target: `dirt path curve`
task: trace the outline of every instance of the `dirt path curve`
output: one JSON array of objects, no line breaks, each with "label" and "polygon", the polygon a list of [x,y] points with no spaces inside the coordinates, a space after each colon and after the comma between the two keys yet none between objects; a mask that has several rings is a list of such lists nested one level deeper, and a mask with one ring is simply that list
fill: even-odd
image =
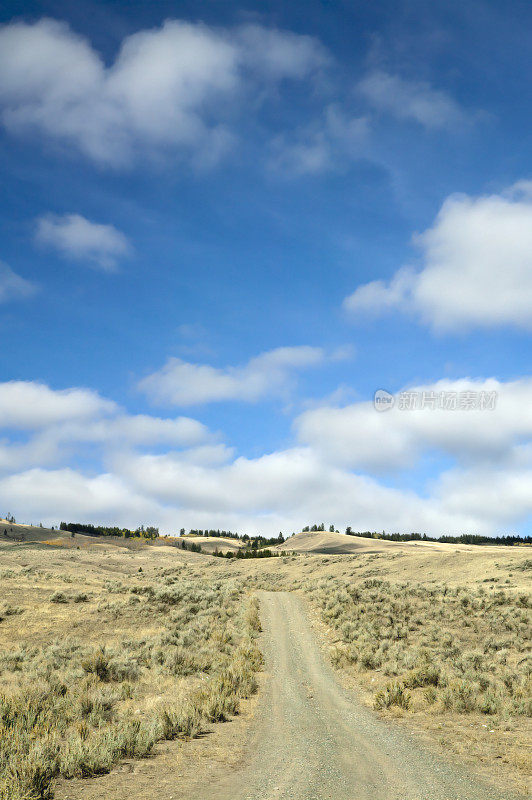
[{"label": "dirt path curve", "polygon": [[247,751],[249,757],[242,769],[202,789],[203,800],[509,800],[508,794],[503,796],[471,779],[463,772],[424,749],[402,730],[377,718],[372,712],[359,705],[338,683],[330,666],[325,662],[309,624],[301,600],[292,593],[260,592],[261,616],[264,631],[263,640],[267,677]]}]

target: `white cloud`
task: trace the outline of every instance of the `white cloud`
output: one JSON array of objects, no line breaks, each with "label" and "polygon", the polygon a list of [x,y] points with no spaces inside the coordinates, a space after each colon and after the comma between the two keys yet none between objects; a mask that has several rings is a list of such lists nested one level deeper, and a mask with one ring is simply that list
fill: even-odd
[{"label": "white cloud", "polygon": [[[532,511],[532,497],[529,490],[532,471],[532,379],[511,382],[456,380],[414,388],[419,391],[498,391],[498,401],[494,411],[390,411],[378,414],[368,403],[358,403],[339,409],[328,407],[305,412],[295,421],[299,444],[255,458],[237,456],[202,424],[190,418],[162,419],[144,415],[129,415],[113,403],[88,390],[74,389],[58,392],[38,384],[0,384],[0,419],[8,427],[31,429],[26,443],[18,435],[0,440],[0,505],[26,520],[56,524],[62,519],[133,526],[143,523],[159,525],[164,531],[175,532],[182,526],[228,528],[242,532],[273,534],[296,531],[309,522],[324,521],[361,530],[416,531],[433,534],[470,532],[503,533],[524,522]],[[454,458],[456,466],[426,482],[422,495],[410,490],[391,488],[366,471],[377,473],[395,466],[405,470],[433,452]],[[71,461],[82,461],[88,452],[92,465],[99,452],[101,465],[88,474],[68,466]]]},{"label": "white cloud", "polygon": [[162,369],[144,378],[139,384],[139,388],[154,402],[181,405],[188,405],[219,401],[234,400],[254,402],[265,396],[285,394],[292,384],[292,372],[299,369],[316,366],[324,362],[326,355],[321,348],[306,346],[282,347],[260,354],[241,367],[216,368],[209,365],[190,363],[177,358],[170,358]]},{"label": "white cloud", "polygon": [[68,463],[78,455],[90,452],[91,457],[110,462],[119,453],[132,453],[149,449],[179,450],[190,463],[207,464],[223,463],[232,456],[232,450],[219,441],[219,437],[197,420],[186,417],[163,419],[146,414],[126,414],[114,403],[87,389],[54,390],[45,385],[32,382],[14,381],[9,383],[0,383],[0,473],[7,474],[20,470]]},{"label": "white cloud", "polygon": [[52,390],[47,385],[30,381],[11,381],[0,383],[0,428],[13,427],[19,429],[36,429],[61,422],[87,420],[100,415],[112,413],[117,408],[114,403],[101,397],[98,393],[87,389],[72,388],[63,390]]},{"label": "white cloud", "polygon": [[532,200],[532,180],[523,180],[516,181],[504,194],[508,197],[515,199]]},{"label": "white cloud", "polygon": [[86,420],[82,423],[75,421],[65,421],[48,428],[43,436],[57,443],[90,442],[127,448],[149,445],[165,445],[169,447],[193,447],[204,444],[213,438],[207,427],[198,421],[187,417],[179,417],[175,419],[163,419],[147,415],[137,415],[119,414],[105,418],[97,418]]},{"label": "white cloud", "polygon": [[137,486],[142,482],[149,493],[162,501],[175,503],[209,511],[237,513],[277,513],[290,506],[295,509],[300,503],[303,496],[306,503],[311,493],[315,496],[323,491],[323,476],[318,472],[311,452],[303,449],[268,454],[256,459],[238,458],[221,468],[202,465],[191,466],[188,461],[178,454],[154,456],[142,456],[137,459],[124,459],[118,471]]},{"label": "white cloud", "polygon": [[435,89],[427,82],[411,81],[383,71],[374,71],[365,76],[358,84],[358,90],[370,103],[376,109],[390,114],[400,119],[413,120],[428,128],[442,128],[463,125],[467,122],[467,117],[464,111],[452,97],[443,91]]},{"label": "white cloud", "polygon": [[370,127],[368,118],[363,116],[347,116],[337,105],[331,105],[326,108],[321,119],[290,134],[277,136],[272,142],[271,147],[272,153],[270,161],[271,168],[280,173],[292,175],[317,174],[340,167],[347,160],[361,157],[367,142]]},{"label": "white cloud", "polygon": [[248,24],[236,29],[236,36],[240,48],[242,61],[252,69],[273,80],[292,79],[303,79],[310,73],[328,65],[331,59],[324,47],[313,37],[273,28],[268,29],[256,24]]},{"label": "white cloud", "polygon": [[126,236],[112,225],[96,223],[89,220],[78,214],[68,214],[62,215],[48,214],[37,219],[37,223],[35,236],[38,242],[55,248],[64,257],[77,260],[84,260],[95,266],[108,271],[116,269],[118,260],[128,255],[131,251],[131,246]]},{"label": "white cloud", "polygon": [[[127,451],[145,447],[188,448],[191,452],[190,458],[219,460],[223,457],[217,439],[204,424],[188,417],[165,419],[148,415],[132,415],[123,413],[119,406],[90,390],[76,388],[57,390],[35,382],[13,381],[0,384],[0,470],[6,470],[57,463],[87,445],[96,445],[106,452]],[[26,440],[8,435],[15,431],[26,431],[28,435]]]},{"label": "white cloud", "polygon": [[379,313],[397,308],[407,309],[410,304],[410,294],[416,279],[412,269],[406,267],[399,270],[388,283],[381,280],[376,280],[358,287],[354,293],[345,299],[344,308],[353,314],[364,313]]},{"label": "white cloud", "polygon": [[478,522],[479,526],[489,530],[503,530],[512,525],[517,525],[532,514],[532,495],[530,491],[532,484],[532,459],[528,458],[528,463],[520,468],[477,467],[473,470],[452,470],[442,476],[436,486],[436,497],[440,498],[449,514],[462,513],[465,508]]},{"label": "white cloud", "polygon": [[462,379],[457,381],[441,380],[432,384],[408,388],[420,397],[425,393],[426,398],[454,393],[459,407],[462,393],[473,392],[478,397],[481,392],[489,393],[496,392],[496,400],[494,409],[432,409],[402,410],[397,399],[394,408],[378,414],[371,402],[359,402],[341,408],[325,407],[306,411],[294,422],[299,441],[317,451],[324,460],[358,469],[382,472],[411,468],[425,453],[432,452],[452,457],[463,463],[476,463],[496,465],[511,461],[521,443],[532,440],[532,378],[517,381],[505,383],[493,379],[483,380]]},{"label": "white cloud", "polygon": [[194,419],[186,417],[179,417],[175,419],[163,419],[147,415],[121,415],[111,421],[105,420],[101,434],[103,440],[114,437],[132,444],[154,444],[161,443],[171,445],[191,447],[203,443],[211,437],[205,425]]},{"label": "white cloud", "polygon": [[418,272],[408,269],[399,270],[389,283],[374,281],[360,287],[344,301],[344,307],[351,313],[385,311],[394,308],[419,314],[424,322],[439,330],[451,330],[483,326],[512,325],[528,329],[532,328],[532,195],[529,181],[519,183],[500,195],[473,197],[452,194],[444,203],[432,228],[415,237],[415,242],[422,250],[424,267]]},{"label": "white cloud", "polygon": [[38,434],[23,442],[15,442],[5,437],[0,437],[0,473],[9,474],[32,467],[44,465],[48,466],[57,462],[60,456],[60,452],[57,441],[49,436]]},{"label": "white cloud", "polygon": [[2,122],[11,132],[36,131],[53,139],[71,144],[96,161],[120,166],[128,163],[139,152],[155,152],[171,148],[204,165],[217,160],[231,144],[233,134],[228,126],[230,106],[246,92],[284,78],[303,79],[321,67],[326,59],[324,48],[314,39],[256,25],[226,29],[175,20],[167,20],[161,28],[140,31],[124,39],[114,62],[109,67],[86,40],[76,35],[64,23],[43,19],[33,24],[18,22],[0,27],[0,105]]},{"label": "white cloud", "polygon": [[[492,531],[496,528],[485,516],[468,513],[467,503],[459,504],[452,510],[447,510],[444,497],[421,498],[413,492],[389,488],[366,476],[352,473],[324,462],[309,448],[296,448],[252,459],[238,458],[227,465],[192,464],[185,456],[173,455],[127,457],[114,462],[114,472],[88,477],[71,470],[31,470],[0,479],[0,504],[53,525],[59,517],[89,521],[137,525],[140,519],[174,533],[181,527],[217,527],[250,533],[275,534],[282,530],[286,533],[297,531],[310,521],[333,521],[340,527],[350,524],[361,530],[416,531],[434,533]],[[498,518],[498,524],[505,524],[506,519]]]},{"label": "white cloud", "polygon": [[16,299],[30,297],[36,292],[36,286],[31,282],[23,278],[16,273],[4,262],[0,261],[0,303],[8,302]]},{"label": "white cloud", "polygon": [[45,524],[57,525],[60,521],[59,517],[75,521],[127,520],[136,527],[139,519],[151,522],[151,515],[161,512],[156,503],[145,498],[139,493],[131,490],[119,477],[105,473],[92,477],[85,476],[69,468],[54,470],[35,468],[0,479],[0,502],[3,506],[23,509],[23,518],[28,521],[41,521]]}]

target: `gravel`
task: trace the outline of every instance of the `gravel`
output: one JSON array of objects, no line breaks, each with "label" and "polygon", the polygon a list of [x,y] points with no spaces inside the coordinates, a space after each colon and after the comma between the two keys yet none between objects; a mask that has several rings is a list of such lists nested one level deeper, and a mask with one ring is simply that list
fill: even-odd
[{"label": "gravel", "polygon": [[442,759],[424,748],[404,731],[393,724],[382,720],[358,703],[350,693],[339,685],[330,666],[323,657],[310,626],[301,600],[294,594],[283,592],[260,592],[266,679],[247,747],[247,757],[240,769],[204,788],[201,800],[512,800],[467,775],[464,769]]}]

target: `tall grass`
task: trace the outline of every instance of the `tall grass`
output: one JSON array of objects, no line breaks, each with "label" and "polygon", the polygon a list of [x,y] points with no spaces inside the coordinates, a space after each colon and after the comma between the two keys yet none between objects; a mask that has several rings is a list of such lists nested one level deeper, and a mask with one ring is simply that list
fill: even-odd
[{"label": "tall grass", "polygon": [[[160,739],[193,738],[212,723],[225,720],[238,712],[240,700],[256,691],[255,673],[262,661],[254,640],[260,627],[256,602],[245,594],[243,586],[232,579],[208,582],[198,579],[183,580],[178,571],[167,571],[151,584],[110,586],[110,592],[121,599],[101,601],[97,611],[114,619],[130,615],[133,631],[139,624],[159,631],[147,637],[127,638],[110,646],[90,646],[69,637],[39,649],[22,643],[18,649],[0,653],[0,679],[5,688],[0,695],[0,800],[41,800],[52,797],[54,776],[87,777],[107,772],[124,757],[142,758],[150,755]],[[164,684],[164,700],[146,707],[142,701],[151,682]],[[53,603],[87,602],[58,592],[49,597]]]}]

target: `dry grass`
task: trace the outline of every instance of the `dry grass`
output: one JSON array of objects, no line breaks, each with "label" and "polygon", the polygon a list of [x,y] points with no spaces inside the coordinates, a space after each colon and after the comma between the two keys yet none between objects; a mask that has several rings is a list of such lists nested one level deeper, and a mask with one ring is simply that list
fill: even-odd
[{"label": "dry grass", "polygon": [[530,613],[528,596],[503,591],[489,592],[481,587],[475,590],[443,587],[428,589],[420,584],[393,585],[381,579],[371,579],[354,586],[338,584],[333,578],[321,583],[316,594],[325,620],[335,628],[340,640],[335,649],[334,658],[337,663],[352,666],[360,673],[379,671],[379,683],[390,680],[412,691],[417,706],[438,706],[439,711],[457,710],[464,714],[476,711],[492,716],[532,716],[532,660],[529,643]]},{"label": "dry grass", "polygon": [[[512,769],[517,786],[523,788],[530,773],[530,761],[523,746],[530,740],[532,709],[532,655],[530,649],[530,599],[527,593],[499,589],[489,580],[472,587],[428,586],[418,582],[394,583],[378,578],[349,582],[331,577],[307,588],[336,641],[330,651],[333,662],[353,675],[366,691],[366,697],[378,711],[403,715],[436,734],[445,727],[444,746],[458,753],[479,755],[479,741],[484,742],[482,759],[503,758]],[[483,732],[482,736],[464,738],[464,724]]]},{"label": "dry grass", "polygon": [[[158,740],[195,737],[211,723],[226,720],[238,712],[240,700],[256,691],[255,672],[262,662],[254,641],[259,627],[256,603],[244,590],[242,582],[229,576],[213,581],[180,565],[161,570],[152,568],[150,577],[121,564],[122,577],[106,578],[104,564],[89,569],[82,592],[72,587],[76,576],[80,578],[79,562],[51,553],[29,549],[24,552],[25,567],[2,571],[2,589],[25,606],[4,602],[0,610],[0,681],[0,800],[31,800],[51,797],[54,776],[85,777],[106,773],[122,758],[149,756]],[[20,612],[29,621],[27,626],[13,620]],[[48,569],[33,566],[43,561]]]},{"label": "dry grass", "polygon": [[[380,712],[425,731],[446,750],[456,751],[476,764],[496,765],[506,784],[522,788],[530,765],[523,745],[530,740],[529,579],[531,560],[525,548],[466,548],[372,543],[372,553],[364,549],[354,554],[307,554],[255,561],[227,561],[163,546],[124,546],[75,538],[81,543],[69,548],[0,542],[0,720],[0,800],[35,800],[49,795],[54,776],[87,776],[105,772],[122,758],[148,756],[160,738],[188,739],[235,712],[240,698],[255,691],[255,672],[261,663],[255,640],[260,624],[256,605],[251,598],[256,587],[304,592],[319,613],[334,643],[331,653],[336,664],[365,690],[367,702],[378,707]],[[208,740],[195,744],[210,757]]]}]

